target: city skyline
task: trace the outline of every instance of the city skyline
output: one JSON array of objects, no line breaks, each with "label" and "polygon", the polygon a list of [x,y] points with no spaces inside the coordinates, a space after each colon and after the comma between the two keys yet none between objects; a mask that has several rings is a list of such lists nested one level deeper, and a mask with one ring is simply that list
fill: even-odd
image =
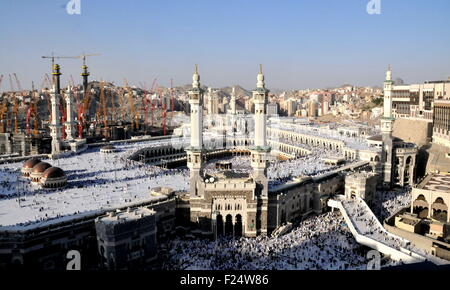
[{"label": "city skyline", "polygon": [[[366,12],[367,1],[344,1],[325,3],[321,1],[287,1],[282,5],[264,1],[229,1],[225,4],[217,1],[150,1],[134,1],[106,3],[99,1],[81,1],[81,15],[69,15],[66,11],[67,0],[54,1],[2,1],[0,5],[3,39],[10,39],[0,48],[1,74],[17,73],[24,88],[30,88],[33,80],[38,87],[45,73],[50,73],[50,61],[40,58],[53,52],[57,55],[78,55],[84,52],[103,54],[87,59],[93,80],[108,80],[122,86],[124,77],[133,85],[139,86],[140,82],[149,85],[157,77],[159,85],[168,87],[172,78],[175,86],[189,84],[194,63],[198,63],[203,77],[202,84],[215,87],[238,85],[250,90],[254,85],[254,73],[261,62],[271,81],[266,86],[273,89],[298,89],[332,87],[348,83],[360,86],[378,85],[388,64],[392,65],[395,77],[400,77],[407,83],[446,79],[450,76],[450,59],[447,52],[450,44],[445,12],[450,6],[449,1],[433,1],[433,6],[424,1],[381,1],[381,15],[371,15]],[[64,60],[59,62],[62,68],[62,85],[67,85],[71,75],[80,84],[81,60]],[[0,90],[9,90],[8,83],[4,82]],[[437,35],[444,36],[438,43],[433,38]]]}]

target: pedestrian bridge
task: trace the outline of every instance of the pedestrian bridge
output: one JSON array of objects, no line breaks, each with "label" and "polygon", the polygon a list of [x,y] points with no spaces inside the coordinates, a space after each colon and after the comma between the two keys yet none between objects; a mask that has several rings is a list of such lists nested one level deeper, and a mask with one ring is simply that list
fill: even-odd
[{"label": "pedestrian bridge", "polygon": [[357,242],[380,252],[389,257],[393,260],[405,263],[416,263],[426,261],[430,261],[438,265],[450,264],[450,262],[431,255],[424,250],[416,247],[409,241],[398,236],[392,234],[385,230],[384,228],[364,201],[359,198],[350,199],[340,195],[334,199],[328,200],[328,206],[339,209],[343,216],[350,230]]}]

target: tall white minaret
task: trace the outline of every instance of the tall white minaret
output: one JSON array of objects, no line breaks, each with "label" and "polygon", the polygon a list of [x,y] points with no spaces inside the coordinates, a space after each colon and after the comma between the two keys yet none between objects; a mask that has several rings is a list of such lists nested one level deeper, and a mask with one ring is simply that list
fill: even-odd
[{"label": "tall white minaret", "polygon": [[386,72],[386,77],[384,83],[384,118],[391,118],[392,116],[392,91],[393,87],[392,74],[390,64],[387,71]]},{"label": "tall white minaret", "polygon": [[54,84],[51,94],[51,124],[49,125],[50,129],[50,134],[52,138],[51,147],[51,154],[56,154],[60,153],[61,149],[61,133],[60,112],[59,108],[60,104],[60,96]]},{"label": "tall white minaret", "polygon": [[384,111],[383,118],[380,119],[381,125],[381,130],[383,145],[382,155],[383,169],[383,185],[388,188],[392,187],[393,183],[393,175],[392,166],[394,158],[393,137],[392,137],[394,117],[393,119],[392,114],[392,106],[393,88],[392,73],[390,65],[386,73],[386,78],[384,82],[384,101],[383,99]]},{"label": "tall white minaret", "polygon": [[203,91],[200,86],[200,77],[198,73],[198,69],[196,64],[193,76],[192,90],[189,91],[191,129],[190,146],[186,149],[187,155],[187,165],[190,171],[190,192],[191,196],[199,196],[199,185],[202,180],[203,174],[202,154],[203,148],[202,136],[203,130]]},{"label": "tall white minaret", "polygon": [[67,140],[71,140],[75,139],[75,127],[74,114],[73,105],[72,88],[73,87],[69,86],[66,91],[65,97],[66,107],[67,116],[66,121],[64,124],[65,126],[66,138]]},{"label": "tall white minaret", "polygon": [[271,147],[267,146],[266,135],[266,108],[269,90],[265,89],[264,76],[262,70],[262,65],[260,65],[260,71],[257,77],[257,87],[253,92],[253,96],[255,108],[254,120],[255,126],[254,146],[251,150],[252,159],[251,161],[251,165],[253,169],[253,177],[259,186],[259,191],[263,196],[267,196],[268,192],[267,166],[268,156]]},{"label": "tall white minaret", "polygon": [[233,87],[232,90],[230,104],[230,110],[232,115],[236,115],[236,102],[235,87]]}]

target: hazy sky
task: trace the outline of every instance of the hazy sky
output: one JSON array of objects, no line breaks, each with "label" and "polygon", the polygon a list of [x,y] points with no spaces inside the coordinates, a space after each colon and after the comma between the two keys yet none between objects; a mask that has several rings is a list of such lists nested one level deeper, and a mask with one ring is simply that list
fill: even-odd
[{"label": "hazy sky", "polygon": [[[149,87],[155,77],[161,85],[168,86],[172,77],[175,86],[190,83],[194,64],[198,62],[203,84],[218,87],[239,84],[248,89],[255,87],[258,64],[263,63],[268,88],[307,88],[333,86],[349,83],[360,85],[381,85],[387,65],[392,64],[394,77],[401,77],[408,83],[437,79],[445,79],[450,76],[450,0],[381,0],[381,15],[369,15],[366,11],[368,0],[291,0],[269,1],[257,0],[81,0],[81,15],[69,15],[66,11],[67,0],[0,0],[0,74],[6,75],[0,90],[9,89],[8,74],[17,73],[23,87],[30,87],[32,79],[40,87],[44,74],[50,72],[50,61],[40,58],[53,52],[59,55],[78,55],[83,52],[103,54],[87,60],[93,79],[102,79],[122,84],[125,76],[134,85],[145,82]],[[71,75],[80,83],[80,60],[61,60],[64,86]]]}]

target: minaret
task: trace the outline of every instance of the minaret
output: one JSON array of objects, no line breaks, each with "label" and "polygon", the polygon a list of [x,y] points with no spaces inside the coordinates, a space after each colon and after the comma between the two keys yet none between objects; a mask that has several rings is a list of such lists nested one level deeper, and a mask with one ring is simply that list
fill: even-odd
[{"label": "minaret", "polygon": [[[51,124],[49,125],[50,129],[50,134],[52,138],[51,147],[51,154],[56,154],[60,153],[61,149],[61,135],[60,112],[59,108],[60,104],[60,96],[57,92],[57,87],[55,84],[51,93]],[[59,82],[59,75],[58,77],[57,76]]]},{"label": "minaret", "polygon": [[257,88],[253,91],[253,95],[255,110],[254,120],[255,124],[254,146],[251,150],[252,159],[251,161],[251,165],[253,169],[253,177],[259,186],[259,193],[266,197],[268,193],[267,166],[268,154],[271,148],[267,145],[266,136],[266,108],[269,90],[265,89],[264,77],[262,70],[262,64],[260,67],[260,71],[257,77]]},{"label": "minaret", "polygon": [[88,76],[91,74],[88,72],[88,68],[86,64],[85,63],[85,59],[83,59],[82,71],[81,75],[83,79],[83,90],[85,94],[88,90]]},{"label": "minaret", "polygon": [[198,73],[198,69],[196,64],[193,76],[192,90],[189,91],[190,117],[191,121],[190,146],[186,149],[187,155],[187,165],[190,171],[190,192],[191,196],[199,196],[200,194],[198,190],[199,182],[202,181],[203,171],[202,157],[203,145],[202,141],[203,125],[203,91],[200,86],[200,77]]},{"label": "minaret", "polygon": [[[90,74],[88,70],[88,68],[86,64],[86,58],[84,55],[83,60],[82,71],[81,75],[83,79],[83,95],[86,100],[86,96],[89,92],[88,83],[88,77]],[[89,108],[87,108],[87,109],[84,113],[84,120],[89,120]]]},{"label": "minaret", "polygon": [[384,82],[384,98],[383,102],[384,106],[384,114],[381,120],[381,129],[383,145],[382,155],[383,169],[383,185],[386,187],[391,188],[393,184],[393,177],[392,166],[394,158],[393,138],[392,135],[394,118],[392,118],[392,93],[393,87],[392,74],[390,65],[386,73],[386,78]]},{"label": "minaret", "polygon": [[54,64],[53,67],[53,71],[52,73],[54,86],[53,88],[55,93],[58,95],[61,93],[60,88],[60,75],[61,75],[60,71],[60,67],[58,64]]},{"label": "minaret", "polygon": [[233,87],[232,90],[230,104],[230,110],[232,115],[236,115],[236,102],[235,87]]},{"label": "minaret", "polygon": [[75,139],[75,126],[74,117],[73,102],[72,91],[72,87],[69,86],[66,91],[65,98],[66,106],[67,118],[65,124],[64,122],[65,127],[66,137],[69,141]]},{"label": "minaret", "polygon": [[208,115],[210,115],[211,116],[217,113],[216,110],[216,104],[217,100],[216,91],[210,87],[208,89],[208,109],[207,107]]}]

